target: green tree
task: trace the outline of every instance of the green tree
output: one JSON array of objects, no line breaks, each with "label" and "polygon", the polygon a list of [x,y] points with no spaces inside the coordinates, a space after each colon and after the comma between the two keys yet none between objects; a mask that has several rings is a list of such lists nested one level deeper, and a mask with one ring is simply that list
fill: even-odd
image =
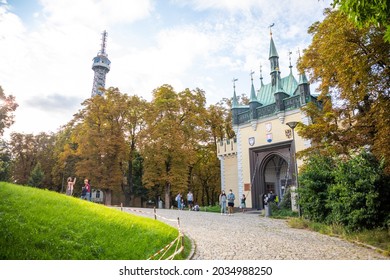
[{"label": "green tree", "polygon": [[55,164],[56,160],[53,153],[55,142],[55,135],[52,133],[48,133],[42,132],[34,136],[34,142],[36,146],[35,151],[36,162],[39,163],[44,175],[42,182],[42,187],[48,189],[52,189],[57,190],[53,183],[52,170]]},{"label": "green tree", "polygon": [[[133,194],[141,199],[141,204],[146,200],[148,199],[149,195],[148,190],[143,184],[143,159],[137,150],[133,155],[132,168],[132,182],[133,186],[132,193]],[[155,197],[152,198],[155,199]]]},{"label": "green tree", "polygon": [[[53,149],[53,157],[55,161],[52,168],[53,185],[56,186],[57,191],[64,193],[66,189],[66,181],[68,177],[74,178],[76,175],[76,164],[79,159],[75,152],[77,148],[77,143],[72,142],[72,132],[74,128],[74,124],[72,121],[60,128],[58,132],[55,135],[55,143]],[[76,180],[76,186],[81,185],[83,180]],[[75,192],[77,193],[78,188],[75,188]]]},{"label": "green tree", "polygon": [[39,188],[43,187],[44,173],[42,170],[40,163],[38,162],[32,171],[28,180],[28,185],[31,186]]},{"label": "green tree", "polygon": [[390,126],[388,110],[390,106],[390,55],[390,44],[382,39],[385,31],[384,27],[369,26],[362,28],[357,28],[342,12],[325,9],[325,21],[314,23],[309,29],[309,33],[313,35],[312,43],[305,51],[299,64],[300,70],[304,70],[309,73],[312,82],[318,82],[319,100],[323,102],[322,110],[310,105],[305,108],[306,113],[313,121],[310,125],[302,126],[299,134],[305,138],[313,140],[314,147],[324,152],[329,149],[328,154],[334,152],[347,155],[350,149],[358,149],[366,145],[371,146],[373,152],[378,159],[384,158],[388,172],[390,172],[390,150],[386,147],[390,146],[390,138],[386,135],[390,134]]},{"label": "green tree", "polygon": [[215,145],[211,143],[203,146],[198,152],[198,163],[194,166],[193,179],[193,185],[194,201],[196,201],[202,205],[214,205],[218,201],[218,197],[220,192],[220,166],[219,161],[216,155],[216,150]]},{"label": "green tree", "polygon": [[353,155],[349,160],[345,161],[339,160],[337,167],[334,172],[335,183],[330,186],[328,199],[326,207],[330,209],[330,214],[328,218],[329,222],[342,224],[351,230],[358,230],[380,226],[384,218],[381,214],[382,203],[389,203],[389,196],[380,196],[383,188],[388,188],[383,179],[383,174],[381,165],[373,155],[362,150],[358,155]]},{"label": "green tree", "polygon": [[0,181],[10,181],[11,171],[10,172],[11,166],[11,153],[9,149],[8,144],[5,140],[0,140]]},{"label": "green tree", "polygon": [[31,173],[34,167],[37,163],[35,154],[36,152],[34,142],[34,134],[11,133],[10,138],[9,145],[13,160],[12,165],[12,180],[18,184],[24,185],[27,184]]},{"label": "green tree", "polygon": [[129,206],[132,195],[141,195],[141,197],[145,197],[145,193],[141,181],[142,177],[140,177],[139,170],[142,169],[142,161],[139,155],[138,146],[141,131],[145,128],[145,115],[148,109],[147,102],[142,98],[135,95],[128,97],[126,101],[126,108],[123,117],[125,121],[123,129],[128,145],[127,174],[127,184],[122,186],[122,189],[125,196],[125,206]]},{"label": "green tree", "polygon": [[301,171],[299,180],[300,186],[299,190],[300,196],[299,202],[304,216],[314,221],[331,224],[340,224],[353,231],[377,227],[388,226],[390,207],[390,191],[388,187],[389,176],[384,173],[383,164],[376,159],[373,154],[362,149],[357,153],[352,151],[347,159],[345,156],[324,156],[320,154],[312,154],[307,158]]},{"label": "green tree", "polygon": [[234,138],[234,132],[232,128],[231,115],[231,99],[226,99],[226,98],[214,105],[209,106],[203,116],[205,125],[206,139],[207,139],[197,152],[197,163],[194,167],[193,182],[193,191],[195,200],[202,205],[213,205],[217,202],[220,191],[220,163],[217,157],[217,147],[221,140]]},{"label": "green tree", "polygon": [[28,184],[31,172],[38,163],[40,168],[43,172],[44,176],[40,185],[43,188],[52,189],[53,185],[51,173],[52,173],[52,168],[55,163],[55,159],[53,155],[54,140],[55,138],[53,134],[41,133],[37,135],[17,133],[12,133],[10,138],[9,145],[12,157],[12,166],[11,171],[13,180],[19,184]]},{"label": "green tree", "polygon": [[334,160],[331,156],[326,156],[319,154],[313,154],[305,160],[303,168],[301,170],[299,178],[299,202],[303,216],[313,221],[320,222],[325,222],[330,212],[330,209],[326,207],[329,195],[329,187],[334,184],[335,180],[333,171],[336,165]]},{"label": "green tree", "polygon": [[191,176],[193,167],[197,160],[196,153],[200,141],[204,139],[205,135],[202,127],[203,125],[201,116],[204,114],[205,102],[204,92],[198,89],[191,91],[187,89],[177,94],[170,85],[163,85],[153,91],[153,99],[147,115],[145,118],[147,126],[143,133],[143,140],[141,146],[141,153],[144,160],[144,171],[143,180],[145,185],[150,189],[158,187],[164,195],[165,203],[165,207],[169,209],[171,202],[171,192],[183,192],[187,191],[191,183]]},{"label": "green tree", "polygon": [[[104,96],[97,95],[81,103],[84,107],[75,117],[74,121],[75,125],[72,135],[71,142],[76,143],[74,152],[78,159],[76,166],[76,173],[78,177],[91,179],[91,186],[95,188],[101,189],[104,193],[105,204],[111,204],[112,191],[120,191],[123,184],[127,155],[128,150],[123,128],[125,120],[123,116],[126,110],[126,95],[124,95],[114,88],[106,90]],[[72,153],[72,148],[67,150]]]},{"label": "green tree", "polygon": [[14,117],[13,113],[19,105],[15,102],[15,98],[12,95],[6,96],[1,86],[0,87],[0,136],[2,136],[5,128],[9,128],[14,122]]},{"label": "green tree", "polygon": [[355,0],[334,0],[333,7],[339,7],[351,20],[357,24],[357,26],[362,27],[372,24],[382,26],[386,28],[385,39],[388,42],[390,42],[390,4],[388,0],[373,0],[369,1]]}]

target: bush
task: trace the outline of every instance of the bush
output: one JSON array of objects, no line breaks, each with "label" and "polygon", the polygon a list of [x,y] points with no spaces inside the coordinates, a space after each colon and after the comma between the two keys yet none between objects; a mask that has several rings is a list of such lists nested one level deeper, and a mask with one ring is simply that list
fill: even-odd
[{"label": "bush", "polygon": [[381,173],[380,166],[372,154],[364,151],[345,162],[340,162],[334,172],[336,183],[330,187],[327,205],[331,212],[328,218],[329,222],[343,224],[348,230],[360,230],[366,228],[373,228],[380,223],[378,215],[380,211],[379,194],[378,190],[380,186],[378,184],[381,180]]},{"label": "bush", "polygon": [[320,222],[324,222],[329,214],[331,210],[325,206],[328,199],[328,187],[334,183],[334,176],[333,171],[335,167],[335,162],[332,158],[319,155],[315,155],[310,157],[306,162],[303,170],[299,178],[300,185],[299,188],[299,202],[303,216],[313,221]]},{"label": "bush", "polygon": [[309,226],[309,222],[306,220],[299,218],[292,218],[288,220],[288,225],[293,228],[302,229],[307,229]]},{"label": "bush", "polygon": [[371,229],[377,227],[389,227],[390,207],[390,188],[388,188],[389,177],[384,174],[383,164],[376,159],[372,154],[364,150],[359,153],[351,153],[348,159],[316,155],[312,156],[306,160],[305,165],[301,172],[299,180],[300,184],[299,193],[300,197],[299,202],[304,217],[316,222],[326,223],[330,225],[335,224],[341,225],[350,231],[355,231],[365,229]]},{"label": "bush", "polygon": [[282,209],[291,209],[291,191],[290,187],[288,187],[285,192],[281,201],[279,204],[279,207]]}]

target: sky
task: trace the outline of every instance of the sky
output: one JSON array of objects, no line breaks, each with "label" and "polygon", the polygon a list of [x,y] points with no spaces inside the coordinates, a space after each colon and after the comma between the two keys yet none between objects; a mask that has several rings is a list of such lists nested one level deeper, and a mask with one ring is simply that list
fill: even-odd
[{"label": "sky", "polygon": [[15,123],[5,132],[5,138],[12,132],[26,133],[57,132],[61,126],[67,124],[82,107],[81,103],[91,96],[93,77],[92,60],[100,50],[101,34],[105,29],[108,33],[106,51],[111,62],[111,69],[106,78],[106,87],[117,87],[123,93],[140,96],[150,102],[153,90],[167,83],[179,92],[187,88],[204,90],[208,106],[226,98],[231,98],[233,94],[233,79],[237,78],[236,93],[250,95],[250,72],[254,71],[254,88],[260,87],[260,64],[264,83],[269,83],[270,65],[269,61],[270,25],[274,24],[272,34],[279,56],[281,75],[286,76],[289,72],[289,52],[294,74],[297,78],[296,63],[300,53],[309,46],[312,38],[307,32],[309,26],[316,21],[322,21],[324,8],[330,7],[331,0],[136,0],[0,0],[0,84],[6,95],[14,95],[19,106],[15,112]]}]

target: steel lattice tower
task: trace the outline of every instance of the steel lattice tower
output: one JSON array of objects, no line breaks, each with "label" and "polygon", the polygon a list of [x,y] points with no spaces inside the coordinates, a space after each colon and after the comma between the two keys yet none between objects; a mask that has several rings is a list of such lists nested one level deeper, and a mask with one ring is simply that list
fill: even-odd
[{"label": "steel lattice tower", "polygon": [[101,90],[105,88],[105,83],[106,75],[110,70],[110,63],[111,63],[107,56],[106,49],[107,32],[103,30],[102,37],[101,49],[98,53],[97,56],[93,58],[93,62],[92,69],[94,72],[94,76],[92,92],[91,96],[99,95],[103,95],[105,93]]}]

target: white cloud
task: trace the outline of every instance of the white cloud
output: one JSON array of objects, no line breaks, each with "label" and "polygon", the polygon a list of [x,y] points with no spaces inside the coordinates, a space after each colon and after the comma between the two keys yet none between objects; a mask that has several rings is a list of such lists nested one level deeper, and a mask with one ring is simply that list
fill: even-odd
[{"label": "white cloud", "polygon": [[175,1],[184,5],[184,4],[189,2],[196,10],[201,10],[214,9],[227,11],[232,12],[245,11],[249,11],[253,6],[257,6],[261,5],[261,1],[257,0],[196,0],[188,1],[179,0]]},{"label": "white cloud", "polygon": [[[93,76],[92,59],[100,48],[100,34],[105,28],[108,32],[107,52],[112,63],[105,85],[118,87],[121,91],[150,98],[152,90],[166,83],[170,84],[179,91],[187,87],[205,89],[208,103],[214,103],[226,97],[231,97],[233,76],[239,78],[237,85],[238,92],[248,92],[250,83],[249,72],[253,69],[259,75],[259,64],[263,64],[263,77],[268,80],[269,24],[274,22],[273,35],[280,57],[282,74],[288,74],[288,49],[293,51],[293,64],[297,59],[296,49],[306,47],[310,40],[305,31],[312,22],[321,18],[323,8],[329,1],[314,1],[310,4],[303,0],[282,1],[248,0],[216,0],[170,1],[169,9],[160,9],[168,3],[159,1],[121,0],[40,0],[41,8],[31,11],[30,25],[9,9],[7,4],[0,6],[0,53],[5,54],[0,65],[0,84],[7,94],[14,94],[19,105],[16,121],[12,129],[26,131],[53,131],[70,120],[80,104],[71,107],[69,102],[78,102],[90,96]],[[61,103],[72,112],[62,113]],[[185,11],[188,18],[172,13]]]},{"label": "white cloud", "polygon": [[[115,62],[112,72],[116,71],[114,75],[118,78],[116,82],[121,84],[120,89],[130,87],[132,88],[137,87],[136,93],[148,99],[152,90],[151,85],[158,86],[167,83],[177,87],[186,87],[181,81],[186,72],[191,72],[191,67],[200,60],[204,60],[217,48],[215,39],[209,35],[190,26],[185,26],[174,29],[163,30],[155,35],[156,45],[143,49],[139,49],[129,48],[128,53],[121,58],[121,60]],[[115,68],[120,71],[114,70]]]},{"label": "white cloud", "polygon": [[149,16],[153,8],[152,2],[144,0],[102,0],[98,1],[90,0],[85,0],[81,1],[77,0],[69,0],[65,1],[61,0],[41,0],[41,4],[43,5],[43,12],[49,23],[61,25],[79,24],[93,28],[103,29],[109,26],[117,24],[131,23],[146,17]]}]

